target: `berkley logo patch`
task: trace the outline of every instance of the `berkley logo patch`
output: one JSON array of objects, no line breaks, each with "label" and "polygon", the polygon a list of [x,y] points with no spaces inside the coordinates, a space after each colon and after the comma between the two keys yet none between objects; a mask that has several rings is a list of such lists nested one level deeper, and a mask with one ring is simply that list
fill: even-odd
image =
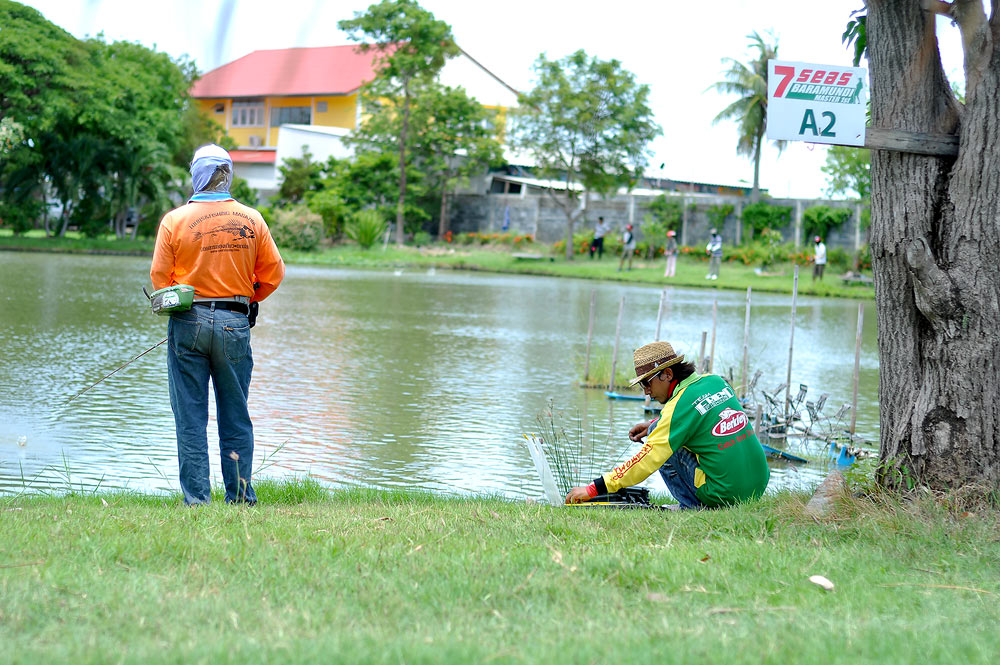
[{"label": "berkley logo patch", "polygon": [[730,408],[725,408],[720,414],[720,421],[712,428],[712,434],[717,437],[724,437],[729,436],[742,430],[748,423],[748,418],[745,412],[735,410]]}]

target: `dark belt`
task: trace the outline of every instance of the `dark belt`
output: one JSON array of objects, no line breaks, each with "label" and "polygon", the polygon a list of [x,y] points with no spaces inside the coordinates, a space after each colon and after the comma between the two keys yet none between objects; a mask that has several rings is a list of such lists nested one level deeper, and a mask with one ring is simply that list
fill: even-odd
[{"label": "dark belt", "polygon": [[215,309],[220,309],[238,312],[245,315],[249,315],[249,309],[246,304],[234,301],[195,301],[193,304],[197,306],[205,306],[210,307],[214,305]]}]

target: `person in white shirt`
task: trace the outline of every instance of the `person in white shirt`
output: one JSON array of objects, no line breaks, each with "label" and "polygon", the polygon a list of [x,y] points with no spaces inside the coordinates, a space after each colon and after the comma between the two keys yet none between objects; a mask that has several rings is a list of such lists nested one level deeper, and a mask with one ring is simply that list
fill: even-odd
[{"label": "person in white shirt", "polygon": [[593,240],[590,247],[590,258],[593,259],[595,252],[598,254],[598,260],[602,259],[604,249],[603,245],[604,241],[604,237],[611,229],[605,222],[602,215],[598,220],[594,233]]},{"label": "person in white shirt", "polygon": [[819,280],[822,281],[825,267],[827,260],[827,256],[826,247],[819,235],[814,237],[815,246],[813,278],[813,281]]}]

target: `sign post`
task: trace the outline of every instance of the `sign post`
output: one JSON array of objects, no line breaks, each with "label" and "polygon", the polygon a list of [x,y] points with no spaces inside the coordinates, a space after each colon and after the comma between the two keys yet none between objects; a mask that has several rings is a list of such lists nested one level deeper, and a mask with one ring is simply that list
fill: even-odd
[{"label": "sign post", "polygon": [[839,145],[864,146],[867,105],[867,72],[865,68],[820,65],[799,62],[768,60],[768,73],[767,139],[775,140],[792,140]]}]

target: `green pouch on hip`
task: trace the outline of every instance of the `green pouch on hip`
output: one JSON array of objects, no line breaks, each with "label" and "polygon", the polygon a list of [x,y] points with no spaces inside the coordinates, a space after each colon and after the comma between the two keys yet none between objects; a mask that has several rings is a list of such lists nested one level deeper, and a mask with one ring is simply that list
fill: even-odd
[{"label": "green pouch on hip", "polygon": [[157,290],[148,295],[153,313],[161,315],[167,315],[192,309],[195,290],[193,286],[180,284]]}]

